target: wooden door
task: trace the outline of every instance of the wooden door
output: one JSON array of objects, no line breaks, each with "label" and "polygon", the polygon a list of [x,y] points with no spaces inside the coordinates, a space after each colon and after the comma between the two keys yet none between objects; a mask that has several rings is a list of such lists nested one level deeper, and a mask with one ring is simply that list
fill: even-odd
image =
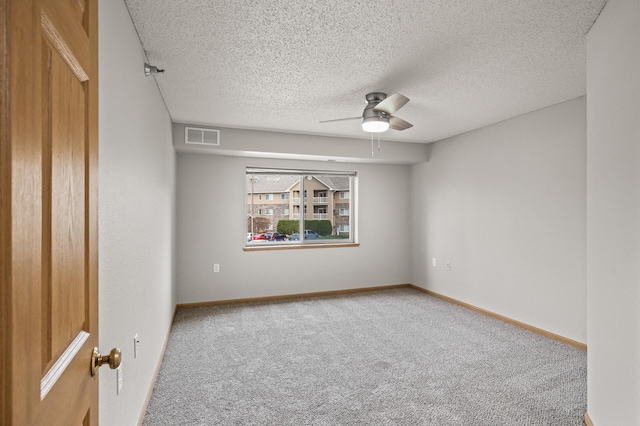
[{"label": "wooden door", "polygon": [[97,425],[97,378],[90,374],[91,349],[98,344],[97,198],[98,110],[97,0],[0,0],[0,233],[1,237],[0,344],[0,422],[4,425]]}]

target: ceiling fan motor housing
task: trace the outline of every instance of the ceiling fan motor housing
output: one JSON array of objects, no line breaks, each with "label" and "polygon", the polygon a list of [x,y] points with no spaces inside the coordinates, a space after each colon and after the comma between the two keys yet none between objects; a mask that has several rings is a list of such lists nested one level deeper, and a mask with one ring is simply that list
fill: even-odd
[{"label": "ceiling fan motor housing", "polygon": [[382,111],[378,111],[374,109],[382,100],[386,99],[387,95],[385,93],[377,92],[373,92],[366,95],[365,97],[368,103],[363,112],[362,119],[363,117],[363,123],[371,121],[385,121],[388,123],[390,115]]}]

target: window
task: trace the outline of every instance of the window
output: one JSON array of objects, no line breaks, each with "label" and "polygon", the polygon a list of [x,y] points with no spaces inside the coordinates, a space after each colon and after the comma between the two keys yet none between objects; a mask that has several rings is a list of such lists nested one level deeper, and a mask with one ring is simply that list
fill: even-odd
[{"label": "window", "polygon": [[314,206],[314,212],[313,219],[320,220],[324,220],[328,219],[327,211],[327,207],[320,207],[316,206],[315,208]]},{"label": "window", "polygon": [[325,190],[314,190],[314,204],[325,204],[328,202],[327,195],[327,191]]},{"label": "window", "polygon": [[[242,236],[247,247],[282,245],[315,245],[343,243],[354,243],[353,233],[349,231],[355,224],[354,205],[351,196],[356,187],[357,173],[349,171],[328,171],[255,168],[246,168],[246,210],[247,226],[246,233],[251,233],[255,237],[246,242],[246,234]],[[285,235],[284,240],[265,240],[256,237],[267,232],[275,232]]]},{"label": "window", "polygon": [[339,225],[337,228],[337,232],[340,233],[349,233],[349,225]]}]

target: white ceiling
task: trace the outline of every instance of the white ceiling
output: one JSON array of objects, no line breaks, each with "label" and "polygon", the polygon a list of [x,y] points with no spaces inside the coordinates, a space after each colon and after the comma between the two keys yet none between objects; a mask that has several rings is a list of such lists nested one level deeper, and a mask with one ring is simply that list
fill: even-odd
[{"label": "white ceiling", "polygon": [[320,120],[359,116],[366,105],[364,94],[374,91],[403,94],[412,100],[395,114],[415,125],[410,130],[384,132],[382,139],[412,142],[433,142],[586,94],[586,65],[585,36],[607,0],[271,0],[125,0],[150,63],[167,71],[155,76],[173,121],[252,129],[367,138],[358,121],[318,124]]}]

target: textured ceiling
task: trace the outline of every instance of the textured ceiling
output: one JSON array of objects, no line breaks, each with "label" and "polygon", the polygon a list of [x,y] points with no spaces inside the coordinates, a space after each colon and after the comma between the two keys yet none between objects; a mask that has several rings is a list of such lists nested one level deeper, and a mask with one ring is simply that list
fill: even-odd
[{"label": "textured ceiling", "polygon": [[322,120],[359,116],[366,105],[364,94],[374,91],[403,94],[412,100],[395,114],[415,125],[403,132],[391,130],[381,135],[383,139],[414,142],[430,142],[494,123],[586,94],[586,34],[607,0],[306,0],[125,0],[150,63],[167,71],[155,76],[173,121],[243,128],[369,138],[357,121],[318,124]]}]

